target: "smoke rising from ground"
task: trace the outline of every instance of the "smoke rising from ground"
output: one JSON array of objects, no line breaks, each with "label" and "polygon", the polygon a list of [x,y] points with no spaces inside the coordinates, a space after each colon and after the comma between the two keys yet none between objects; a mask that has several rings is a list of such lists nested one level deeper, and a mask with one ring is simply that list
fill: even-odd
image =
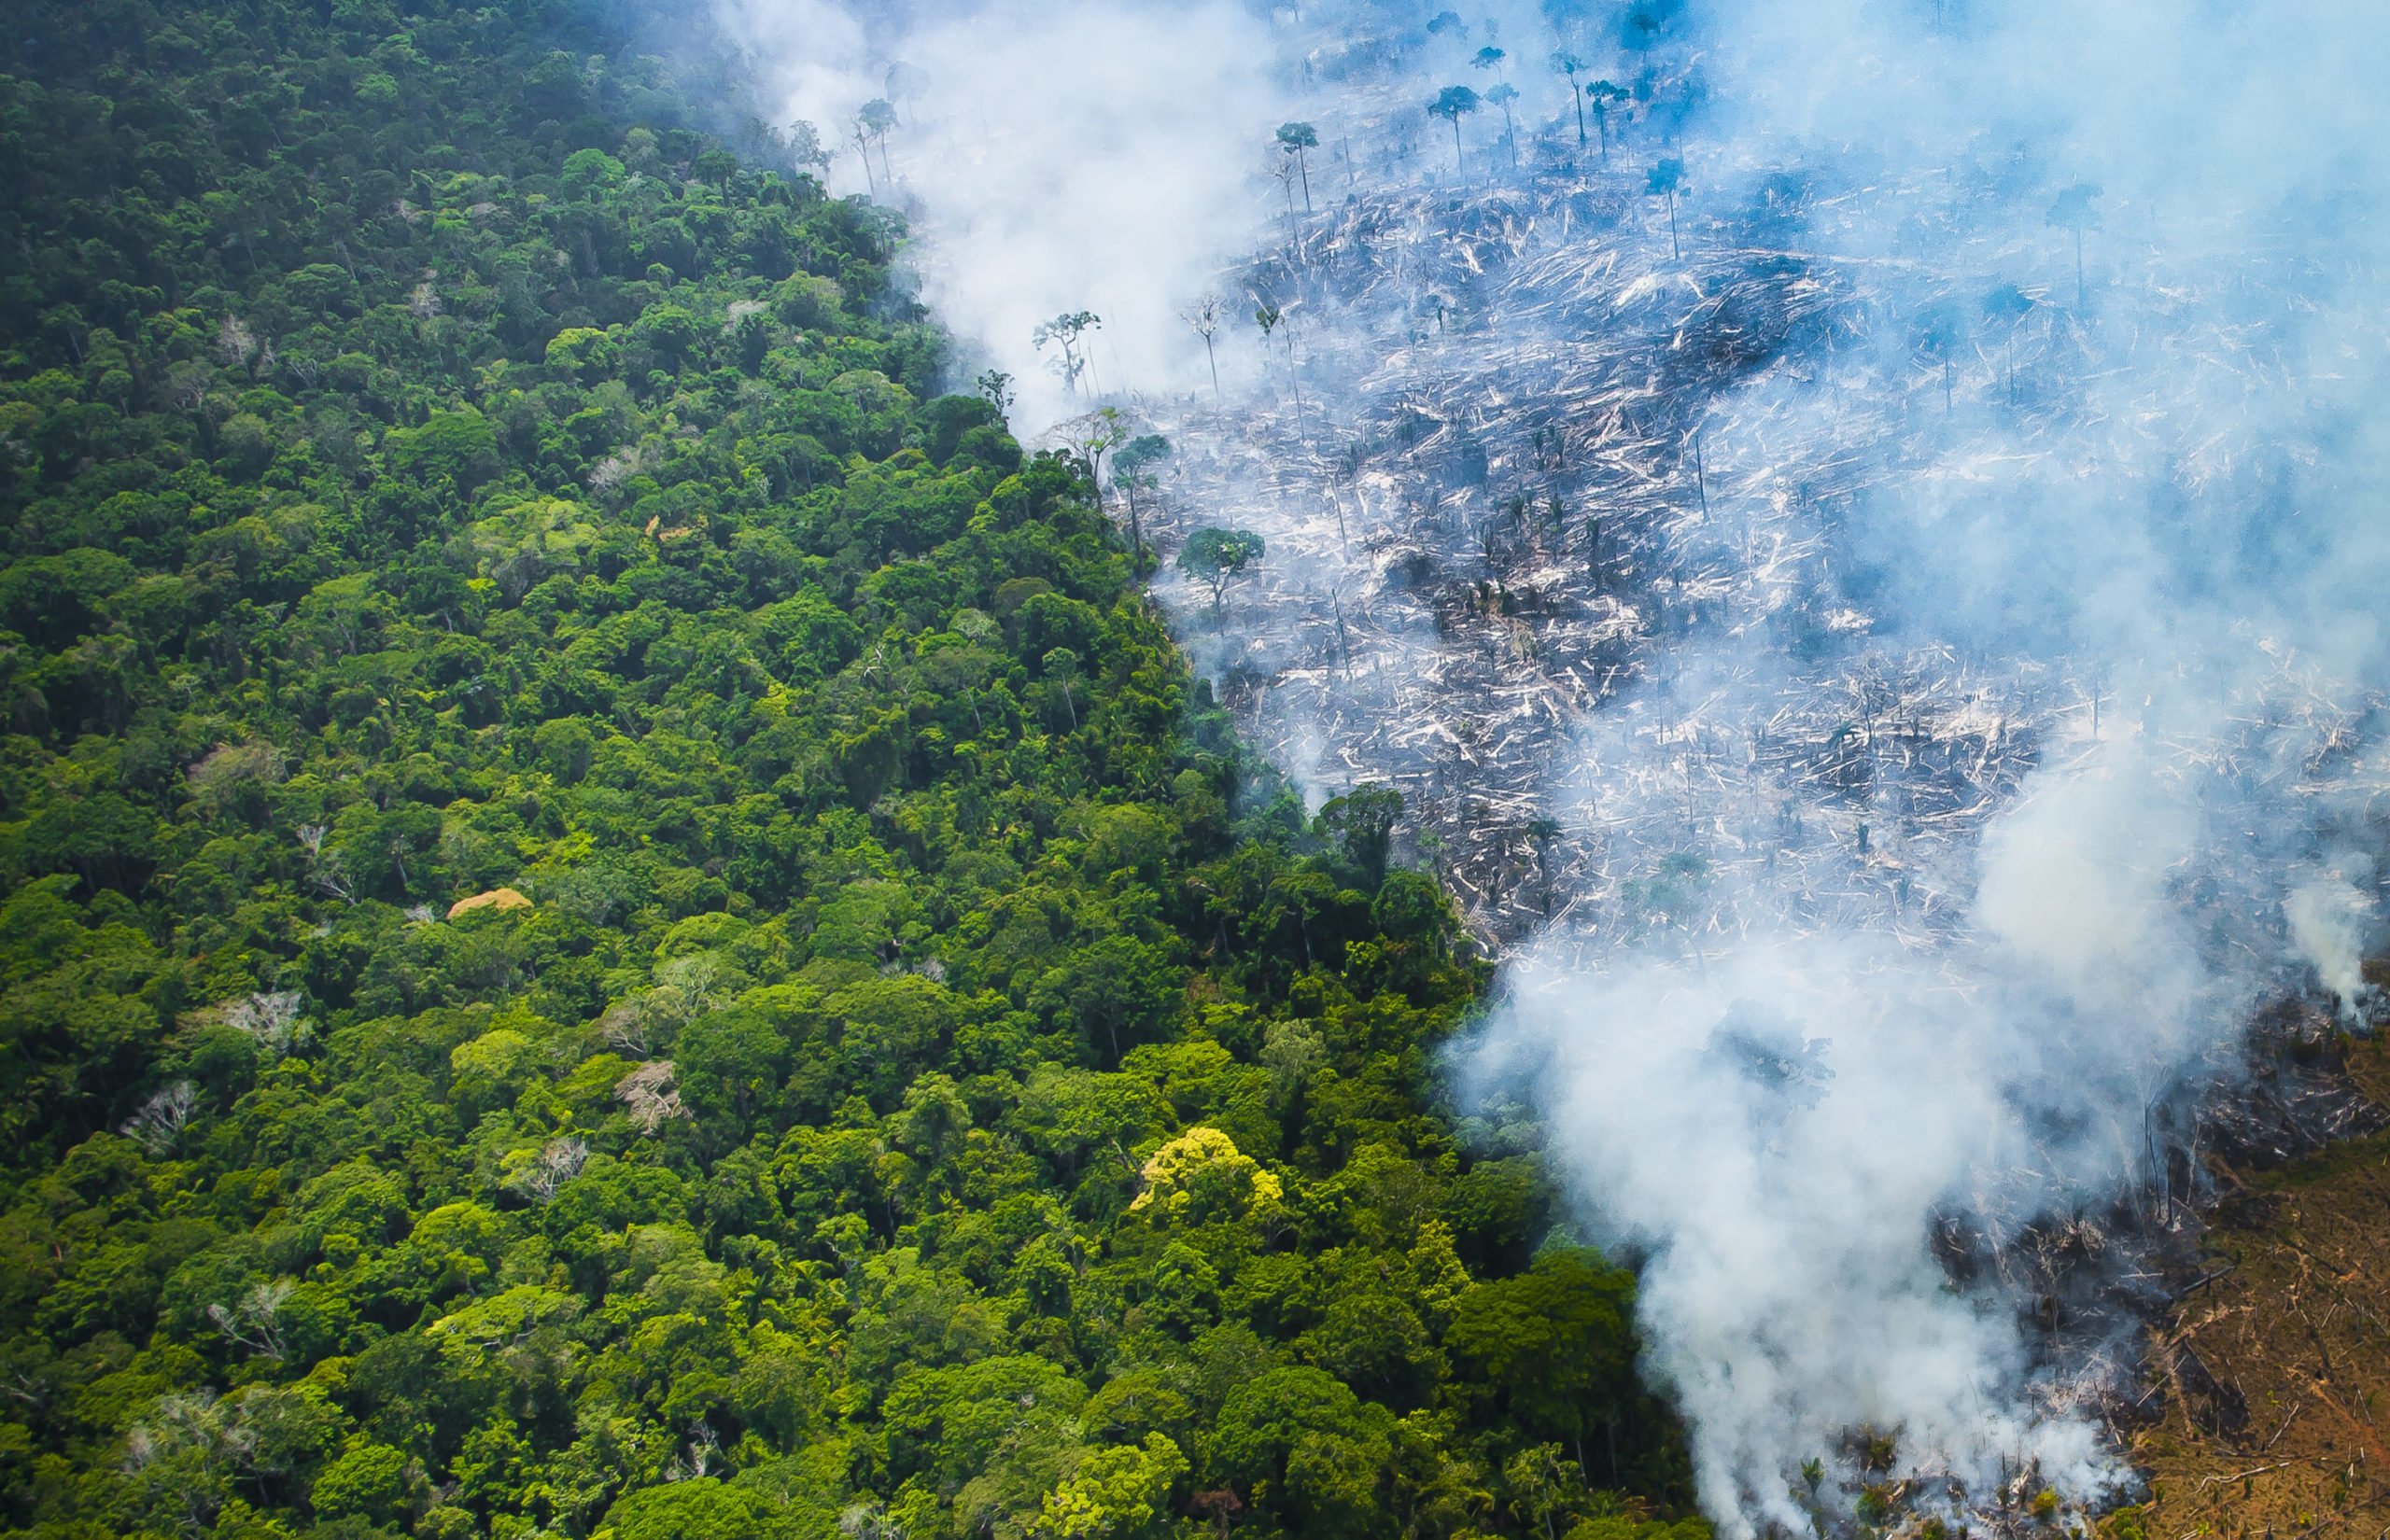
[{"label": "smoke rising from ground", "polygon": [[[2056,1316],[2096,1322],[2125,1254],[2181,1224],[2200,1153],[2197,1109],[2239,1073],[2244,1024],[2262,1000],[2317,987],[2353,1007],[2378,924],[2380,605],[2390,566],[2381,499],[2390,325],[2373,251],[2390,176],[2390,15],[2357,0],[2149,0],[2102,7],[1912,0],[1455,7],[1455,26],[1360,4],[1264,14],[1223,4],[1026,5],[858,13],[821,0],[722,0],[793,115],[843,127],[867,98],[895,96],[902,119],[869,175],[919,211],[925,298],[1022,385],[1025,427],[1109,399],[1167,427],[1180,444],[1174,518],[1259,528],[1273,553],[1219,634],[1194,595],[1165,585],[1192,646],[1293,773],[1319,788],[1393,777],[1446,836],[1448,875],[1516,949],[1459,1081],[1488,1128],[1531,1118],[1595,1233],[1639,1257],[1652,1361],[1693,1425],[1703,1504],[1733,1533],[1843,1505],[1796,1475],[1858,1428],[1897,1432],[1905,1471],[1960,1482],[1978,1513],[2021,1471],[2089,1499],[2121,1479],[2099,1424],[2129,1340],[2053,1332]],[[1624,86],[1611,157],[1583,147],[1554,49]],[[1045,371],[1031,329],[1079,307],[1104,317],[1079,392]],[[1423,109],[1444,86],[1515,86],[1511,139],[1490,104],[1451,126]],[[1184,307],[1223,294],[1224,423]],[[1314,123],[1309,196],[1269,175],[1284,119]],[[864,156],[850,145],[831,180],[863,190]],[[1260,302],[1288,317],[1267,335],[1244,319]]]},{"label": "smoke rising from ground", "polygon": [[[814,123],[832,156],[826,178],[838,192],[873,192],[917,210],[924,240],[916,251],[925,301],[966,341],[1016,378],[1026,421],[1048,422],[1073,404],[1031,338],[1035,326],[1061,313],[1089,309],[1102,317],[1085,394],[1192,384],[1200,365],[1177,312],[1251,236],[1256,129],[1280,102],[1267,72],[1273,44],[1268,26],[1226,2],[1119,7],[1080,0],[1031,0],[1020,6],[921,7],[917,14],[872,13],[866,20],[829,0],[724,0],[730,35],[750,49],[789,118]],[[864,158],[852,131],[858,109],[873,99],[893,99],[901,122]]]}]

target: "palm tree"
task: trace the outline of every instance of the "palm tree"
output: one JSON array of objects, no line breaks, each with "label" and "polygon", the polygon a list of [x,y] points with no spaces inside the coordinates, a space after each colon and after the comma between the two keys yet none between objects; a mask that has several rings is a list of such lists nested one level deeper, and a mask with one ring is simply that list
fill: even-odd
[{"label": "palm tree", "polygon": [[1463,169],[1462,148],[1459,126],[1461,118],[1479,109],[1482,100],[1473,90],[1468,87],[1455,85],[1445,88],[1430,105],[1428,110],[1434,115],[1445,118],[1452,125],[1455,138],[1456,171]]}]

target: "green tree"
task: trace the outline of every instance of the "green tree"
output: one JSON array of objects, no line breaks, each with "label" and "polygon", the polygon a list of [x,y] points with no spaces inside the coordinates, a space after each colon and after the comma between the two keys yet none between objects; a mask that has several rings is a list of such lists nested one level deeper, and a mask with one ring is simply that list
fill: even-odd
[{"label": "green tree", "polygon": [[1130,511],[1132,554],[1142,569],[1146,555],[1139,502],[1140,492],[1151,497],[1160,484],[1157,468],[1173,453],[1169,441],[1160,434],[1143,434],[1131,439],[1113,453],[1112,482],[1124,498]]},{"label": "green tree", "polygon": [[1294,1532],[1325,1538],[1378,1533],[1391,1457],[1394,1418],[1375,1403],[1363,1403],[1342,1382],[1316,1368],[1277,1368],[1237,1387],[1227,1397],[1213,1430],[1214,1461],[1222,1475],[1245,1488],[1254,1505],[1272,1511]]},{"label": "green tree", "polygon": [[1400,792],[1377,783],[1365,783],[1322,806],[1320,823],[1339,839],[1343,854],[1372,889],[1383,882],[1386,874],[1392,833],[1404,805]]},{"label": "green tree", "polygon": [[[894,212],[822,193],[818,144],[766,129],[699,16],[668,63],[608,8],[402,7],[257,0],[230,26],[218,7],[24,0],[10,35],[40,69],[0,63],[16,245],[0,301],[0,596],[12,734],[0,762],[16,854],[0,919],[0,1411],[1,1529],[29,1534],[1156,1535],[1249,1508],[1258,1530],[1526,1535],[1498,1466],[1539,1434],[1440,1342],[1471,1284],[1511,1279],[1550,1231],[1557,1201],[1527,1160],[1459,1162],[1427,1070],[1483,985],[1432,875],[1391,869],[1366,787],[1318,821],[1244,745],[1143,596],[1143,524],[1167,445],[1098,413],[1102,439],[1029,454],[1004,426],[1008,382],[942,397],[952,345],[888,279],[905,231]],[[1635,1405],[1618,1432],[1634,1495],[1670,1514],[1690,1501],[1666,1415]],[[1215,530],[1214,610],[1261,543]],[[1132,501],[1116,530],[1098,488]]]},{"label": "green tree", "polygon": [[1684,167],[1680,159],[1666,158],[1654,164],[1647,175],[1647,190],[1651,195],[1665,199],[1668,212],[1672,255],[1680,259],[1681,251],[1679,242],[1676,216],[1677,198],[1684,184]]},{"label": "green tree", "polygon": [[1471,88],[1456,85],[1444,88],[1430,104],[1428,109],[1432,115],[1442,118],[1451,125],[1455,141],[1456,172],[1463,169],[1462,147],[1459,125],[1462,118],[1477,111],[1481,104],[1478,93]]},{"label": "green tree", "polygon": [[1216,624],[1224,618],[1224,594],[1229,583],[1245,573],[1265,553],[1262,537],[1246,531],[1206,526],[1192,533],[1175,561],[1179,569],[1207,585],[1211,590]]},{"label": "green tree", "polygon": [[1511,115],[1511,104],[1518,99],[1519,93],[1516,89],[1505,81],[1489,89],[1484,94],[1484,100],[1498,106],[1504,115],[1504,136],[1513,168],[1518,163],[1514,129]]},{"label": "green tree", "polygon": [[1596,1433],[1607,1479],[1615,1484],[1624,1475],[1616,1442],[1619,1422],[1633,1405],[1633,1345],[1627,1323],[1633,1295],[1632,1277],[1582,1250],[1555,1245],[1541,1252],[1525,1276],[1479,1283],[1462,1297],[1444,1344],[1479,1393],[1496,1399],[1528,1437],[1557,1441],[1570,1449],[1581,1470],[1588,1471],[1586,1440]]},{"label": "green tree", "polygon": [[1312,202],[1308,180],[1307,151],[1320,143],[1314,126],[1309,122],[1290,121],[1281,125],[1276,132],[1275,138],[1284,154],[1293,159],[1300,174],[1306,215],[1312,213]]},{"label": "green tree", "polygon": [[1173,1532],[1169,1499],[1174,1487],[1191,1467],[1174,1441],[1159,1433],[1149,1433],[1139,1446],[1099,1449],[1086,1455],[1071,1477],[1046,1494],[1039,1512],[1023,1528],[1030,1540],[1158,1540]]}]

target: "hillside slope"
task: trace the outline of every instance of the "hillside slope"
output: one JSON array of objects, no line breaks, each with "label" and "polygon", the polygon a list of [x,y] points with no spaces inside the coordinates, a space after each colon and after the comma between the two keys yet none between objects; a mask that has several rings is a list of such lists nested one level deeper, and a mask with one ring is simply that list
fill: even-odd
[{"label": "hillside slope", "polygon": [[735,150],[696,129],[680,86],[596,10],[557,5],[37,3],[0,40],[0,1534],[282,1535],[1455,1535],[1693,1536],[1679,1435],[1636,1378],[1629,1276],[1561,1241],[1535,1154],[1466,1152],[1429,1102],[1433,1054],[1481,983],[1435,884],[1386,862],[1396,798],[1366,791],[1311,818],[1239,749],[1152,614],[1077,466],[1023,453],[986,401],[939,394],[940,336],[886,281],[901,231],[879,210],[827,198],[759,133]]}]

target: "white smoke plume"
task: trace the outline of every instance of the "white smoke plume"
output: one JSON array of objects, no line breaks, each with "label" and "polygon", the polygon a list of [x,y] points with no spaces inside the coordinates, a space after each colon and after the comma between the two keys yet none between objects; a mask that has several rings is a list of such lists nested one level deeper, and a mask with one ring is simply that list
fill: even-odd
[{"label": "white smoke plume", "polygon": [[[1734,1535],[1842,1505],[1798,1474],[1861,1428],[1897,1435],[1902,1470],[1978,1509],[2028,1475],[2088,1502],[2128,1481],[2098,1421],[2121,1371],[2055,1334],[2136,1244],[2183,1224],[2201,1101],[2231,1083],[2254,1007],[2313,984],[2353,1007],[2379,926],[2380,707],[2390,310],[2376,253],[2390,181],[2390,11],[2363,0],[1755,0],[1386,7],[1357,0],[1266,11],[1215,0],[1037,0],[865,11],[826,0],[718,0],[786,110],[841,136],[867,99],[893,100],[901,126],[833,163],[834,183],[911,209],[925,297],[969,344],[1020,379],[1025,427],[1108,400],[1170,428],[1180,448],[1174,518],[1261,529],[1273,553],[1217,634],[1192,594],[1162,588],[1206,667],[1244,681],[1248,720],[1309,789],[1394,777],[1451,840],[1447,873],[1510,952],[1497,1009],[1457,1070],[1489,1122],[1520,1106],[1538,1122],[1589,1231],[1638,1260],[1651,1361],[1692,1427],[1703,1505]],[[1104,318],[1076,389],[1047,371],[1033,329],[1081,308]],[[1580,146],[1574,85],[1616,79],[1611,158]],[[1513,86],[1511,136],[1490,104],[1453,126],[1424,108],[1447,85]],[[1224,295],[1222,413],[1185,308]],[[1270,136],[1286,119],[1314,124],[1307,214]]]},{"label": "white smoke plume", "polygon": [[2364,1001],[2369,987],[2363,977],[2365,952],[2379,942],[2379,926],[2369,893],[2340,872],[2321,871],[2292,889],[2284,901],[2285,915],[2297,953],[2313,966],[2322,984],[2345,1008]]},{"label": "white smoke plume", "polygon": [[[752,53],[789,119],[812,122],[834,155],[828,176],[837,191],[875,191],[893,174],[886,196],[920,210],[922,297],[948,324],[1015,376],[1026,418],[1043,423],[1078,406],[1031,339],[1036,326],[1060,314],[1090,310],[1102,318],[1089,343],[1093,365],[1080,396],[1192,384],[1201,366],[1178,311],[1250,237],[1256,125],[1270,125],[1272,39],[1267,26],[1224,0],[1181,6],[1108,6],[1087,0],[1028,0],[1018,6],[929,7],[914,18],[879,17],[868,24],[832,0],[724,0],[725,26]],[[900,122],[864,157],[853,135],[858,110],[871,99],[890,100]]]}]

